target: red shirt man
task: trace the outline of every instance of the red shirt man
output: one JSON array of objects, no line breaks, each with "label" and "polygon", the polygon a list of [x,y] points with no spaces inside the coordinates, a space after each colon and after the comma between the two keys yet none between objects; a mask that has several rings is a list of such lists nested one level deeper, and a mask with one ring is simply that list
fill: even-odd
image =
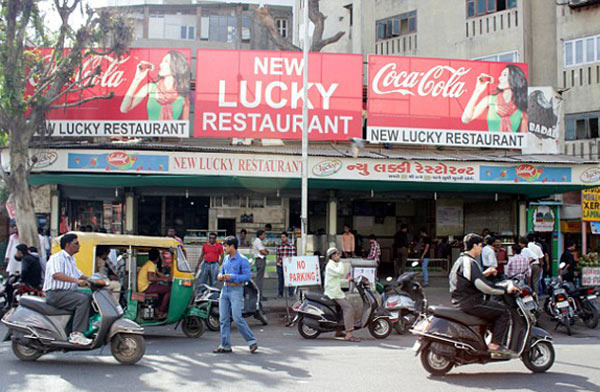
[{"label": "red shirt man", "polygon": [[219,243],[214,243],[208,242],[203,245],[202,250],[203,261],[208,263],[219,262],[224,254],[223,246]]}]

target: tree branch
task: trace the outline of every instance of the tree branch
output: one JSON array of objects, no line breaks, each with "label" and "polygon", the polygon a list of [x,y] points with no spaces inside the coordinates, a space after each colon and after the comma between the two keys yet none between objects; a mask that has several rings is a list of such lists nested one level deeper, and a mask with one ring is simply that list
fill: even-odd
[{"label": "tree branch", "polygon": [[104,100],[111,99],[115,96],[112,92],[108,94],[103,96],[94,96],[83,99],[80,100],[72,103],[60,105],[53,105],[48,107],[48,109],[64,109],[81,105],[87,102],[95,100]]}]

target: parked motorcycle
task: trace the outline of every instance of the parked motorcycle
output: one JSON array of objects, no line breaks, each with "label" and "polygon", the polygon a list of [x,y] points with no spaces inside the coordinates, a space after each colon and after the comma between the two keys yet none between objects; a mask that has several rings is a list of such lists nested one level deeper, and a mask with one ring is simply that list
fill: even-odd
[{"label": "parked motorcycle", "polygon": [[[307,339],[316,339],[321,333],[332,332],[344,329],[343,312],[337,303],[323,294],[311,293],[303,293],[301,299],[301,303],[298,308],[296,316],[292,323],[297,322],[298,330],[301,336]],[[355,285],[363,303],[361,320],[355,325],[355,329],[368,328],[371,335],[377,339],[383,339],[389,336],[393,328],[391,318],[388,312],[380,307],[382,301],[370,290],[368,278],[361,276],[356,279]]]},{"label": "parked motorcycle", "polygon": [[575,322],[576,313],[575,312],[575,302],[568,292],[568,287],[563,280],[565,263],[561,263],[559,267],[559,273],[557,277],[553,277],[547,287],[547,297],[544,304],[544,310],[552,319],[557,321],[555,328],[555,330],[561,325],[565,327],[568,335],[571,336],[571,327]]},{"label": "parked motorcycle", "polygon": [[382,297],[383,307],[389,312],[393,326],[398,334],[402,334],[408,331],[427,307],[427,301],[422,287],[416,280],[417,272],[407,272],[400,275],[395,282],[389,276],[384,285]]},{"label": "parked motorcycle", "polygon": [[20,298],[24,295],[32,295],[40,297],[44,297],[43,291],[39,288],[32,287],[26,284],[21,281],[20,275],[12,275],[0,285],[0,318],[11,309],[17,307]]},{"label": "parked motorcycle", "polygon": [[123,364],[135,364],[142,358],[145,352],[145,344],[143,336],[143,328],[134,322],[123,318],[123,310],[120,305],[115,302],[111,291],[106,288],[108,283],[102,279],[90,278],[89,283],[92,293],[92,307],[94,311],[89,321],[89,330],[83,333],[93,341],[88,345],[82,345],[74,344],[68,341],[72,312],[54,307],[46,303],[44,298],[32,296],[22,296],[18,308],[10,310],[1,320],[9,329],[4,341],[12,340],[12,350],[16,357],[23,361],[33,361],[45,354],[56,351],[89,351],[110,344],[112,354],[116,360]]},{"label": "parked motorcycle", "polygon": [[[213,331],[220,331],[220,326],[219,305],[220,289],[203,284],[198,289],[193,303],[200,309],[205,309],[208,315],[205,321],[208,328]],[[255,283],[251,280],[244,285],[244,307],[241,312],[244,318],[252,316],[264,325],[268,325],[268,320],[260,299],[262,295]]]},{"label": "parked motorcycle", "polygon": [[[466,313],[456,308],[440,306],[429,306],[429,314],[416,323],[411,332],[420,337],[413,348],[420,357],[423,367],[433,375],[444,375],[455,366],[477,363],[482,364],[520,358],[526,367],[532,371],[538,373],[547,371],[553,364],[555,357],[551,334],[535,326],[536,319],[533,311],[534,301],[529,292],[523,288],[521,292],[502,296],[502,301],[506,304],[511,320],[511,327],[503,343],[514,355],[495,353],[489,353],[487,341],[491,336],[488,332],[488,321]],[[499,283],[508,286],[512,285],[511,280]]]},{"label": "parked motorcycle", "polygon": [[596,306],[593,301],[597,298],[597,289],[594,287],[581,287],[577,288],[570,282],[564,282],[563,285],[569,295],[573,300],[573,302],[576,318],[582,320],[585,326],[591,329],[596,328],[598,324],[599,314],[598,308]]}]

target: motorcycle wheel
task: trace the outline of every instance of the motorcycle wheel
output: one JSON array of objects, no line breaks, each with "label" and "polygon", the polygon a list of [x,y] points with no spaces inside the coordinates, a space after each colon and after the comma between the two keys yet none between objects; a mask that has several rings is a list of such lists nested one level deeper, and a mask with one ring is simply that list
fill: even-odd
[{"label": "motorcycle wheel", "polygon": [[321,332],[318,330],[312,328],[305,324],[303,318],[298,319],[298,331],[301,336],[306,339],[315,339],[319,336]]},{"label": "motorcycle wheel", "polygon": [[132,365],[138,362],[143,356],[145,352],[145,342],[142,335],[118,333],[111,339],[111,352],[115,359],[122,364],[127,365]]},{"label": "motorcycle wheel", "polygon": [[447,358],[436,354],[429,348],[431,347],[427,347],[421,351],[420,359],[422,364],[426,371],[435,376],[442,376],[449,372],[454,366],[454,362]]},{"label": "motorcycle wheel", "polygon": [[564,317],[566,318],[561,319],[561,322],[566,329],[568,337],[572,335],[571,328],[570,323],[571,325],[569,318]]},{"label": "motorcycle wheel", "polygon": [[209,330],[217,332],[220,330],[220,324],[219,313],[217,312],[211,312],[206,320],[206,323]]},{"label": "motorcycle wheel", "polygon": [[584,303],[584,308],[582,318],[585,325],[590,329],[594,329],[597,327],[599,319],[598,313],[591,305],[586,303],[585,305]]},{"label": "motorcycle wheel", "polygon": [[545,300],[544,305],[543,307],[545,312],[548,316],[553,317],[553,313],[551,308],[550,301],[551,297],[549,295]]},{"label": "motorcycle wheel", "polygon": [[555,353],[552,344],[549,342],[543,341],[530,348],[524,352],[521,359],[525,366],[534,373],[542,373],[547,371],[552,366],[555,359]]},{"label": "motorcycle wheel", "polygon": [[406,331],[404,324],[399,321],[395,324],[394,323],[394,328],[397,333],[401,335],[405,333]]},{"label": "motorcycle wheel", "polygon": [[12,350],[14,354],[19,360],[24,361],[35,361],[43,355],[43,352],[37,349],[29,347],[17,342],[18,341],[12,340]]},{"label": "motorcycle wheel", "polygon": [[379,318],[370,322],[368,328],[370,333],[374,338],[379,339],[385,339],[391,334],[392,330],[392,324],[390,320],[386,318]]},{"label": "motorcycle wheel", "polygon": [[186,316],[182,321],[182,330],[185,335],[190,338],[199,338],[205,332],[206,326],[204,321],[200,317],[196,316]]}]

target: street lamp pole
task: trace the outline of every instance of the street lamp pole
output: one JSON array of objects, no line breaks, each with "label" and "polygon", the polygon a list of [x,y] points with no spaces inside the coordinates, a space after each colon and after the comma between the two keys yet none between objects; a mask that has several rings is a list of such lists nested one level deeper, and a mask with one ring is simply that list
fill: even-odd
[{"label": "street lamp pole", "polygon": [[308,10],[309,4],[309,0],[304,0],[303,19],[304,28],[303,49],[303,85],[302,136],[302,169],[301,192],[301,246],[300,255],[305,256],[307,252],[308,214],[308,59],[310,45],[308,41],[309,39],[309,14]]}]

